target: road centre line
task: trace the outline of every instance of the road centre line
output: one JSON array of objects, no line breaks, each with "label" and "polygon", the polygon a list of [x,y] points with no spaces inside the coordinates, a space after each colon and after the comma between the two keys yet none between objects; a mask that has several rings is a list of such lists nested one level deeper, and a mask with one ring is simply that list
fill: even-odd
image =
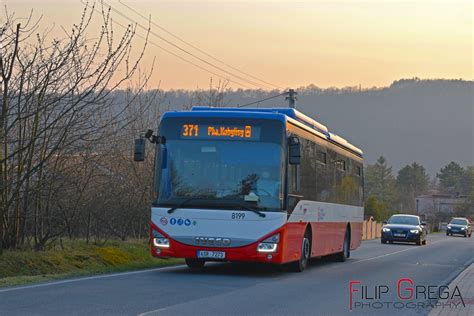
[{"label": "road centre line", "polygon": [[[394,252],[377,256],[369,258],[362,259],[354,262],[355,263],[370,261],[382,258],[393,255],[397,254],[414,249],[419,249],[419,247],[412,247],[410,248],[409,248]],[[444,241],[446,241],[449,239],[443,239],[432,242],[431,241],[428,245],[436,244],[436,243]]]}]

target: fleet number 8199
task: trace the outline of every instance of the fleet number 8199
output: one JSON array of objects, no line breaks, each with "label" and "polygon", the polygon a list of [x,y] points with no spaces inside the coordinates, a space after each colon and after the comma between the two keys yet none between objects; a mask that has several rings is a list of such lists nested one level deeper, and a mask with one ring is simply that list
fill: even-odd
[{"label": "fleet number 8199", "polygon": [[233,212],[231,216],[232,219],[241,220],[245,218],[245,213],[237,212]]}]

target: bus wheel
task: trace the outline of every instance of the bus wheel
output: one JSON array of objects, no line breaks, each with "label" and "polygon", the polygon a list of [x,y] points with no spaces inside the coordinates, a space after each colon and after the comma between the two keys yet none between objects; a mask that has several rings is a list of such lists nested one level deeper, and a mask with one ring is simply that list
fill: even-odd
[{"label": "bus wheel", "polygon": [[202,269],[204,266],[206,261],[198,259],[192,259],[188,258],[184,260],[186,261],[185,262],[189,268],[197,270],[198,269]]},{"label": "bus wheel", "polygon": [[311,247],[311,243],[309,234],[305,234],[303,239],[302,241],[301,256],[299,260],[291,264],[290,269],[295,272],[300,272],[304,271],[307,266],[308,262],[310,258]]},{"label": "bus wheel", "polygon": [[346,228],[346,231],[343,246],[343,251],[337,254],[336,255],[337,260],[341,262],[344,262],[350,257],[349,232]]}]

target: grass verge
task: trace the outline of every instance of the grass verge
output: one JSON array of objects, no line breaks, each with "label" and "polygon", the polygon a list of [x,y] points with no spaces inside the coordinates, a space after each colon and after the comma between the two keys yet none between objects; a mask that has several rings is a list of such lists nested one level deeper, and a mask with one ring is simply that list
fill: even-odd
[{"label": "grass verge", "polygon": [[184,260],[176,259],[161,260],[152,257],[146,240],[114,241],[110,241],[101,246],[90,244],[80,240],[66,241],[63,244],[64,249],[57,245],[48,250],[37,252],[29,250],[9,250],[0,255],[0,287],[4,287],[49,281],[74,277],[151,268],[181,264]]}]

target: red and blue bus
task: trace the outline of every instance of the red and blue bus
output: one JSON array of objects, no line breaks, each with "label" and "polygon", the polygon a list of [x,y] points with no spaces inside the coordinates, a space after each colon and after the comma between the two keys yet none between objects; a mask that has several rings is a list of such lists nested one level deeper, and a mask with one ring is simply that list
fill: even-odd
[{"label": "red and blue bus", "polygon": [[330,132],[327,127],[292,108],[276,108],[256,109],[195,107],[190,111],[166,112],[161,118],[157,136],[152,136],[156,147],[154,186],[155,197],[151,211],[151,254],[158,258],[184,258],[189,268],[202,268],[207,261],[257,262],[289,265],[294,271],[303,271],[311,257],[332,255],[344,262],[361,243],[363,216],[363,152],[341,137]]}]

